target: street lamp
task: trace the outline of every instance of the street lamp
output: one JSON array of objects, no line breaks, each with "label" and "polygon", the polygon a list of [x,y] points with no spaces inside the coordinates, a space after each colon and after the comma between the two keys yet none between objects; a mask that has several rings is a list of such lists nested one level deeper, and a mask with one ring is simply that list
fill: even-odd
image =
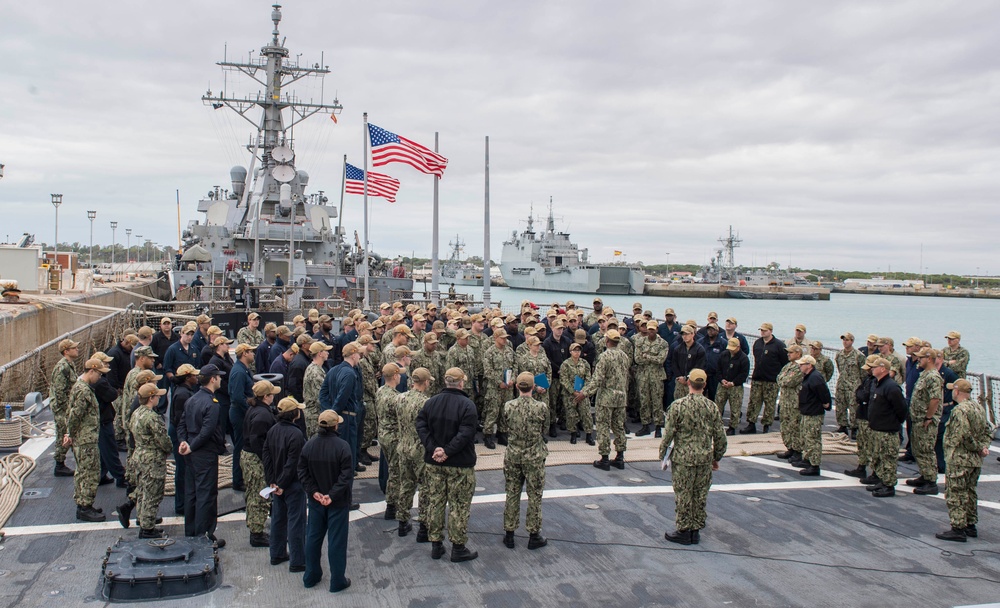
[{"label": "street lamp", "polygon": [[126,261],[127,265],[130,261],[130,239],[132,232],[132,228],[127,228],[125,229],[127,236],[127,242]]},{"label": "street lamp", "polygon": [[57,266],[58,264],[58,209],[62,202],[62,194],[51,194],[51,202],[55,209],[55,231],[54,262]]},{"label": "street lamp", "polygon": [[112,273],[114,270],[116,240],[115,233],[118,223],[117,221],[111,221],[110,223],[113,233],[113,238],[111,254],[111,257]]},{"label": "street lamp", "polygon": [[146,263],[148,264],[150,260],[150,248],[151,240],[147,238],[146,243]]},{"label": "street lamp", "polygon": [[96,210],[87,210],[87,216],[90,221],[90,242],[89,265],[92,271],[93,269],[93,228],[94,220],[96,217]]},{"label": "street lamp", "polygon": [[136,234],[137,240],[138,245],[137,243],[136,261],[138,264],[138,260],[142,257],[140,256],[141,250],[142,235]]}]

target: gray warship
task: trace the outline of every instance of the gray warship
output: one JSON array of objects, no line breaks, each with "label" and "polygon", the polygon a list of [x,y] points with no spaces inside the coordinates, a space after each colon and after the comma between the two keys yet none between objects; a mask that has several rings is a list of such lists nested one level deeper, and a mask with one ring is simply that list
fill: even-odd
[{"label": "gray warship", "polygon": [[[206,92],[201,101],[215,110],[228,107],[252,125],[256,132],[246,148],[252,155],[249,169],[237,165],[230,170],[231,190],[215,186],[198,204],[197,211],[205,217],[190,222],[182,234],[184,252],[168,273],[172,296],[180,297],[200,274],[205,285],[217,288],[235,285],[251,287],[283,283],[280,293],[292,306],[301,298],[314,299],[337,298],[358,302],[365,300],[375,302],[412,297],[413,283],[401,266],[369,251],[366,265],[365,250],[355,231],[352,244],[345,239],[346,228],[332,222],[343,215],[333,206],[323,190],[309,190],[310,175],[296,168],[297,155],[291,129],[315,114],[335,116],[343,110],[338,98],[328,102],[301,99],[285,88],[302,78],[322,78],[331,71],[319,62],[304,66],[290,60],[290,52],[279,37],[280,5],[274,5],[271,17],[273,23],[272,40],[261,48],[259,56],[242,62],[218,61],[223,70],[241,73],[262,84],[265,90],[240,98],[228,91]],[[368,277],[368,293],[364,294],[366,273]]]},{"label": "gray warship", "polygon": [[465,286],[483,286],[484,274],[483,268],[470,263],[466,263],[461,260],[461,254],[465,244],[457,234],[455,241],[448,243],[452,250],[448,259],[443,262],[439,275],[439,281],[442,286],[452,285]]},{"label": "gray warship", "polygon": [[515,230],[510,240],[504,242],[500,267],[503,278],[507,285],[512,288],[582,293],[615,294],[643,294],[645,277],[641,267],[622,264],[595,265],[589,262],[589,253],[587,249],[579,249],[566,232],[556,231],[551,199],[546,227],[541,233],[535,233],[533,217],[529,214],[526,229],[519,234]]}]

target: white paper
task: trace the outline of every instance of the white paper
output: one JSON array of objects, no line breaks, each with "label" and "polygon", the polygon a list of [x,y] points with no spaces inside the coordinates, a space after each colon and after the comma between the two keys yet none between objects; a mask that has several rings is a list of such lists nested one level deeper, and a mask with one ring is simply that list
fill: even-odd
[{"label": "white paper", "polygon": [[276,489],[269,486],[267,486],[259,492],[259,495],[263,498],[268,498],[275,490]]}]

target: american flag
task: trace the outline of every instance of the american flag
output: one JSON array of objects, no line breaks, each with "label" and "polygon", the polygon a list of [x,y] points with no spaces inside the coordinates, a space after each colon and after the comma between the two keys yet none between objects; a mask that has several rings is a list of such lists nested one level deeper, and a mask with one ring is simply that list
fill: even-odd
[{"label": "american flag", "polygon": [[[368,172],[368,194],[385,198],[390,203],[395,203],[395,195],[401,185],[399,181],[387,175],[373,172]],[[364,171],[350,164],[346,164],[346,170],[345,193],[350,194],[364,194]]]},{"label": "american flag", "polygon": [[372,162],[373,166],[382,166],[394,162],[399,162],[407,164],[424,173],[433,174],[441,178],[448,163],[448,159],[419,144],[369,123],[368,127],[371,143]]}]

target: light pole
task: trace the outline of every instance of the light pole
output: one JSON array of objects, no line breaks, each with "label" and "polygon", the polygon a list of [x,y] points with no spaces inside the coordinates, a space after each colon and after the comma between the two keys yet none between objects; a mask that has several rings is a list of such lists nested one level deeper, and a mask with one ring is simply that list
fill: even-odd
[{"label": "light pole", "polygon": [[62,202],[62,194],[51,194],[51,202],[55,209],[55,233],[54,262],[57,266],[58,264],[58,209]]},{"label": "light pole", "polygon": [[110,223],[113,233],[113,238],[111,254],[111,266],[112,274],[114,271],[115,253],[116,243],[116,239],[115,234],[118,223],[117,221],[111,221]]},{"label": "light pole", "polygon": [[148,266],[148,264],[150,260],[150,248],[151,240],[147,238],[146,243],[146,262]]},{"label": "light pole", "polygon": [[141,259],[140,252],[141,254],[141,244],[143,236],[139,234],[136,234],[137,240],[137,244],[136,261],[138,264],[138,260]]},{"label": "light pole", "polygon": [[89,263],[90,269],[93,270],[93,229],[94,221],[96,217],[96,210],[87,210],[87,216],[90,221],[90,242]]},{"label": "light pole", "polygon": [[132,228],[127,228],[125,230],[127,235],[127,239],[126,262],[126,266],[130,261],[130,239],[132,232]]}]

